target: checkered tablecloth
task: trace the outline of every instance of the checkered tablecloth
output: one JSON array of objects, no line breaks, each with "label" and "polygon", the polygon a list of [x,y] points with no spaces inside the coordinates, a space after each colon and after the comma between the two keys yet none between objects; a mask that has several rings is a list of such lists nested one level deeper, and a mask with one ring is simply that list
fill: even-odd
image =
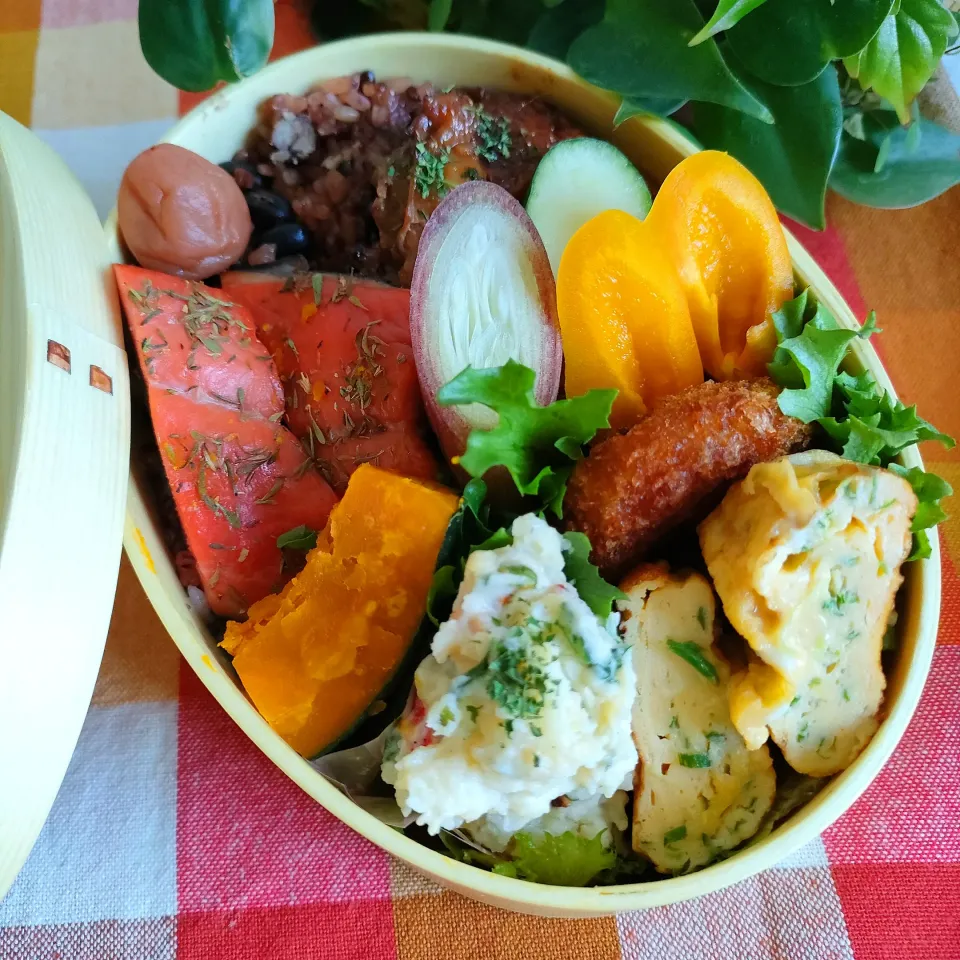
[{"label": "checkered tablecloth", "polygon": [[[960,505],[955,498],[953,519],[942,530],[944,599],[938,649],[920,707],[898,750],[866,795],[826,834],[779,867],[721,893],[676,907],[589,921],[543,921],[486,908],[440,890],[344,827],[281,775],[243,736],[181,661],[124,561],[103,667],[80,743],[47,825],[20,877],[0,907],[1,960],[269,960],[425,958],[630,960],[843,960],[959,960],[960,951]],[[132,156],[159,137],[191,102],[152,75],[140,55],[133,0],[0,0],[0,108],[33,127],[72,167],[105,215],[124,167]],[[879,347],[898,389],[945,431],[960,437],[960,188],[930,204],[905,213],[871,211],[831,198],[827,232],[797,231],[857,311],[876,307],[883,329]],[[278,0],[278,54],[311,43],[303,9]],[[960,490],[960,456],[931,447],[928,460]]]}]

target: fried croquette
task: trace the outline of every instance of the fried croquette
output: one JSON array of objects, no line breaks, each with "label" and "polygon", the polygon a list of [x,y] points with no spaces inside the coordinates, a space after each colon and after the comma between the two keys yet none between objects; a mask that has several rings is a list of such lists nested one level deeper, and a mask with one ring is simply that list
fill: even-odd
[{"label": "fried croquette", "polygon": [[592,559],[608,578],[618,576],[666,532],[687,519],[697,519],[698,507],[724,484],[743,477],[752,466],[807,447],[813,428],[781,413],[777,403],[778,387],[768,378],[722,382],[704,382],[656,402],[650,413],[624,434],[615,435],[595,445],[587,457],[575,466],[564,502],[566,527],[586,533],[592,545]]}]

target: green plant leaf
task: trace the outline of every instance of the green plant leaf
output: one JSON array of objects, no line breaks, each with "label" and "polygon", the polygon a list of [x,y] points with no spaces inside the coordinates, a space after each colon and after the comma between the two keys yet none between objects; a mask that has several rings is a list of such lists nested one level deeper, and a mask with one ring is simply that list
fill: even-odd
[{"label": "green plant leaf", "polygon": [[682,107],[688,101],[682,100],[657,99],[649,98],[647,99],[626,99],[621,102],[613,121],[614,129],[625,121],[637,116],[647,116],[651,115],[663,117],[667,117]]},{"label": "green plant leaf", "polygon": [[[447,28],[463,33],[483,36],[523,46],[528,43],[532,32],[544,14],[545,4],[539,0],[472,0],[468,2],[455,4],[450,23]],[[566,6],[572,6],[569,0]]]},{"label": "green plant leaf", "polygon": [[590,882],[597,874],[614,866],[617,860],[615,852],[603,844],[603,832],[589,839],[571,831],[558,835],[546,833],[536,836],[524,832],[516,833],[508,850],[512,856],[507,872],[495,867],[493,872],[505,872],[509,875],[542,883],[562,886],[581,887]]},{"label": "green plant leaf", "polygon": [[[914,121],[908,129],[900,126],[894,114],[875,112],[863,116],[861,129],[865,139],[857,139],[845,131],[841,138],[840,150],[830,178],[830,187],[849,200],[869,206],[891,209],[907,208],[924,203],[960,183],[960,136],[922,117]],[[884,150],[883,164],[878,163],[882,146]]]},{"label": "green plant leaf", "polygon": [[[857,332],[839,328],[836,321],[822,305],[818,304],[812,317],[804,322],[803,317],[808,305],[807,291],[803,291],[794,301],[788,301],[773,316],[778,345],[767,372],[783,388],[777,401],[782,412],[808,423],[829,416],[832,406],[834,383],[850,342],[858,336]],[[797,323],[802,323],[798,332]]]},{"label": "green plant leaf", "polygon": [[531,49],[560,60],[566,60],[571,43],[587,28],[596,25],[602,20],[604,11],[604,0],[565,0],[543,12],[534,25],[528,37],[527,44]]},{"label": "green plant leaf", "polygon": [[587,536],[578,532],[567,532],[563,535],[568,545],[564,552],[564,572],[568,581],[573,584],[582,600],[586,603],[597,617],[605,620],[611,613],[613,603],[618,600],[627,599],[626,595],[601,577],[598,568],[589,561],[591,546]]},{"label": "green plant leaf", "polygon": [[141,0],[138,9],[139,34],[142,52],[149,65],[159,76],[181,90],[198,92],[210,89],[220,81],[235,82],[258,71],[267,61],[274,39],[274,0]]},{"label": "green plant leaf", "polygon": [[427,24],[430,31],[438,32],[444,30],[450,18],[452,10],[453,0],[430,0]]},{"label": "green plant leaf", "polygon": [[943,7],[939,0],[900,0],[899,4],[883,21],[878,32],[858,54],[844,59],[844,65],[851,76],[858,80],[862,88],[871,89],[892,103],[902,123],[910,122],[910,104],[932,76],[951,39],[957,32],[957,24],[952,14]]},{"label": "green plant leaf", "polygon": [[824,205],[827,184],[839,147],[843,118],[837,72],[827,69],[809,83],[790,87],[766,84],[745,74],[734,58],[728,57],[728,61],[746,87],[767,106],[775,120],[773,125],[762,123],[742,113],[709,103],[694,104],[694,131],[707,147],[729,152],[751,170],[763,184],[780,211],[811,227],[821,229],[825,226]]},{"label": "green plant leaf", "polygon": [[718,103],[747,113],[765,122],[772,122],[769,111],[746,90],[733,75],[712,38],[692,48],[688,44],[703,26],[703,19],[692,0],[644,0],[643,4],[628,0],[607,0],[604,18],[599,24],[589,27],[574,40],[568,52],[568,63],[587,80],[631,99],[692,99]]},{"label": "green plant leaf", "polygon": [[506,466],[520,494],[539,497],[546,508],[561,516],[566,484],[575,461],[582,456],[582,448],[601,428],[609,426],[609,416],[616,390],[592,390],[582,396],[556,401],[546,407],[537,406],[534,397],[535,371],[511,360],[501,367],[482,369],[468,367],[437,391],[437,402],[443,406],[480,403],[498,413],[498,425],[489,430],[473,429],[468,437],[465,452],[460,458],[460,467],[477,479],[496,466]]},{"label": "green plant leaf", "polygon": [[696,45],[713,36],[736,25],[742,18],[765,2],[767,0],[719,0],[716,10],[700,32],[690,41],[690,45]]},{"label": "green plant leaf", "polygon": [[311,550],[315,548],[317,543],[317,532],[304,524],[287,531],[276,538],[276,544],[279,549]]},{"label": "green plant leaf", "polygon": [[855,55],[870,41],[897,0],[768,0],[762,6],[727,32],[726,37],[749,72],[766,82],[781,85],[797,85],[809,82],[819,75],[832,60]]}]

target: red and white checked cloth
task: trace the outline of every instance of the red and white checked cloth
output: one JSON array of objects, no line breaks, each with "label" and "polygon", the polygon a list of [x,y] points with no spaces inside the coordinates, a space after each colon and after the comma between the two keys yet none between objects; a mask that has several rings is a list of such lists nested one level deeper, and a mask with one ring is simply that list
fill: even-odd
[{"label": "red and white checked cloth", "polygon": [[[721,893],[675,907],[593,921],[551,921],[518,916],[477,905],[427,883],[337,822],[284,777],[247,741],[186,668],[146,602],[128,565],[121,570],[114,620],[97,691],[74,760],[36,848],[0,910],[0,960],[420,960],[528,960],[564,957],[588,960],[960,960],[960,516],[943,528],[944,600],[938,650],[920,708],[897,752],[862,800],[826,834],[781,866]],[[27,124],[65,156],[105,214],[127,160],[158,137],[192,101],[159,81],[141,61],[133,0],[0,0],[0,107]],[[905,213],[870,211],[832,198],[827,233],[798,232],[859,314],[875,307],[884,329],[879,346],[898,389],[944,430],[960,437],[960,299],[960,188],[933,203]],[[298,0],[278,0],[278,55],[311,43]],[[934,447],[923,452],[959,490],[960,456]]]}]

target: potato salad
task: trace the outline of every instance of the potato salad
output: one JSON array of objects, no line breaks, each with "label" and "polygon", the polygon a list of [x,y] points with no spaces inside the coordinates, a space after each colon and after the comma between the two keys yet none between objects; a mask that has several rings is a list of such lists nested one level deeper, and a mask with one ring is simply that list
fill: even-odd
[{"label": "potato salad", "polygon": [[618,632],[619,615],[614,613],[602,623],[568,581],[564,571],[565,539],[542,519],[530,513],[514,520],[510,545],[471,553],[451,617],[436,630],[431,653],[417,669],[413,699],[385,750],[383,778],[395,787],[400,808],[434,833],[485,817],[502,830],[515,831],[549,811],[553,801],[570,793],[612,795],[631,777],[638,759],[631,735],[631,713],[636,684],[633,666]]}]

